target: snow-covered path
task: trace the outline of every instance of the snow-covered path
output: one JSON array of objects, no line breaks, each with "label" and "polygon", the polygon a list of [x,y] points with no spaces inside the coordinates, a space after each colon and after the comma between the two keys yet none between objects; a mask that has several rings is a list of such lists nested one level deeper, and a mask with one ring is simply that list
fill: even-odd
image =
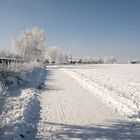
[{"label": "snow-covered path", "polygon": [[130,123],[123,120],[121,116],[114,111],[109,107],[103,103],[96,97],[83,88],[69,75],[58,68],[48,68],[48,74],[45,80],[45,85],[40,97],[40,103],[41,107],[40,114],[40,119],[37,128],[38,130],[36,138],[44,140],[54,139],[59,140],[68,140],[72,139],[79,140],[77,139],[85,140],[90,139],[88,140],[97,139],[134,139],[132,138],[138,139],[139,135],[135,128],[136,126]]}]

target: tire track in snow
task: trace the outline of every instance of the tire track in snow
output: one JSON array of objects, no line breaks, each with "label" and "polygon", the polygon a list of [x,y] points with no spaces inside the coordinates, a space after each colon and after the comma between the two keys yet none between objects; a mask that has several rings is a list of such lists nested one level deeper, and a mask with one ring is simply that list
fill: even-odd
[{"label": "tire track in snow", "polygon": [[70,125],[72,125],[74,129],[79,125],[80,126],[89,125],[97,123],[104,122],[108,120],[115,120],[113,121],[120,119],[120,116],[116,115],[112,110],[102,103],[92,95],[81,87],[78,83],[73,80],[69,75],[58,69],[52,69],[51,72],[52,73],[50,76],[52,80],[48,80],[48,82],[46,78],[46,86],[51,87],[51,89],[49,90],[45,90],[41,95],[40,101],[42,110],[41,108],[40,120],[38,126],[38,132],[37,139],[41,139],[43,140],[45,139],[50,140],[54,139],[54,140],[58,139],[59,140],[60,138],[65,140],[70,139],[71,136],[72,138],[71,132],[75,133],[74,135],[80,138],[81,137],[77,132],[73,130],[68,134],[61,135],[62,132],[66,132],[70,130]]}]

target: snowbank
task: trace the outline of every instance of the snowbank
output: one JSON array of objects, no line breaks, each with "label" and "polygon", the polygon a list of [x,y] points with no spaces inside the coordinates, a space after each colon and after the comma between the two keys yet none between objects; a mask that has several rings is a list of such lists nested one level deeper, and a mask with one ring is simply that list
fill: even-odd
[{"label": "snowbank", "polygon": [[42,65],[39,63],[33,62],[31,63],[11,63],[7,65],[3,63],[1,64],[0,65],[0,81],[4,84],[8,86],[11,85],[13,86],[15,84],[22,85],[23,81],[24,82],[26,75],[28,75],[28,74],[33,72],[36,68],[40,67]]},{"label": "snowbank", "polygon": [[103,101],[112,107],[117,111],[122,114],[130,118],[140,119],[140,78],[139,73],[140,69],[140,65],[80,65],[82,66],[77,66],[67,67],[63,68],[63,71],[67,72],[69,74],[85,88],[90,91],[93,95],[95,95]]},{"label": "snowbank", "polygon": [[1,120],[1,124],[0,139],[3,140],[17,139],[18,140],[25,138],[26,140],[27,138],[29,139],[35,135],[35,128],[37,128],[33,125],[36,124],[36,120],[37,121],[35,117],[37,116],[39,109],[39,102],[37,96],[32,89],[26,89],[21,91],[21,95],[17,97],[10,97],[6,100],[5,105],[5,107],[3,113],[2,113],[0,118]]},{"label": "snowbank", "polygon": [[20,85],[15,83],[10,85],[6,95],[4,96],[0,96],[0,101],[4,101],[0,104],[2,106],[0,109],[0,140],[11,140],[30,139],[34,139],[34,138],[36,134],[36,125],[39,118],[40,105],[39,98],[39,92],[40,92],[38,87],[41,87],[42,81],[42,79],[45,73],[44,68],[43,66],[39,65],[33,69],[25,74],[22,80],[22,84]]}]

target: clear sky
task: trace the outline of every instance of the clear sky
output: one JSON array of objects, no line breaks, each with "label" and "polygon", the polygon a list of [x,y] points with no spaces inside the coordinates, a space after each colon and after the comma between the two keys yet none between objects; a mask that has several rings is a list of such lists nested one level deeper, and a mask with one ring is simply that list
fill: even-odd
[{"label": "clear sky", "polygon": [[20,33],[24,29],[36,26],[44,30],[46,34],[47,42],[49,46],[57,46],[64,51],[70,52],[74,55],[82,56],[84,55],[99,56],[115,56],[121,60],[126,60],[129,58],[140,58],[140,0],[0,0],[0,46],[6,48],[10,49],[11,45],[11,39],[16,38]]}]

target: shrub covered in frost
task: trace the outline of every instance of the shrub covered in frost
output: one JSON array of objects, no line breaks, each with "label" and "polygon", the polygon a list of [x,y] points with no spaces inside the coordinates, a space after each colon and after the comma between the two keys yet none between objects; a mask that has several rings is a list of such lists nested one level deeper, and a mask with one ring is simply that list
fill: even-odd
[{"label": "shrub covered in frost", "polygon": [[0,80],[3,84],[7,85],[14,84],[21,84],[23,82],[24,78],[24,76],[28,73],[32,71],[41,64],[33,62],[31,63],[11,63],[7,65],[3,63],[1,64],[0,65]]}]

